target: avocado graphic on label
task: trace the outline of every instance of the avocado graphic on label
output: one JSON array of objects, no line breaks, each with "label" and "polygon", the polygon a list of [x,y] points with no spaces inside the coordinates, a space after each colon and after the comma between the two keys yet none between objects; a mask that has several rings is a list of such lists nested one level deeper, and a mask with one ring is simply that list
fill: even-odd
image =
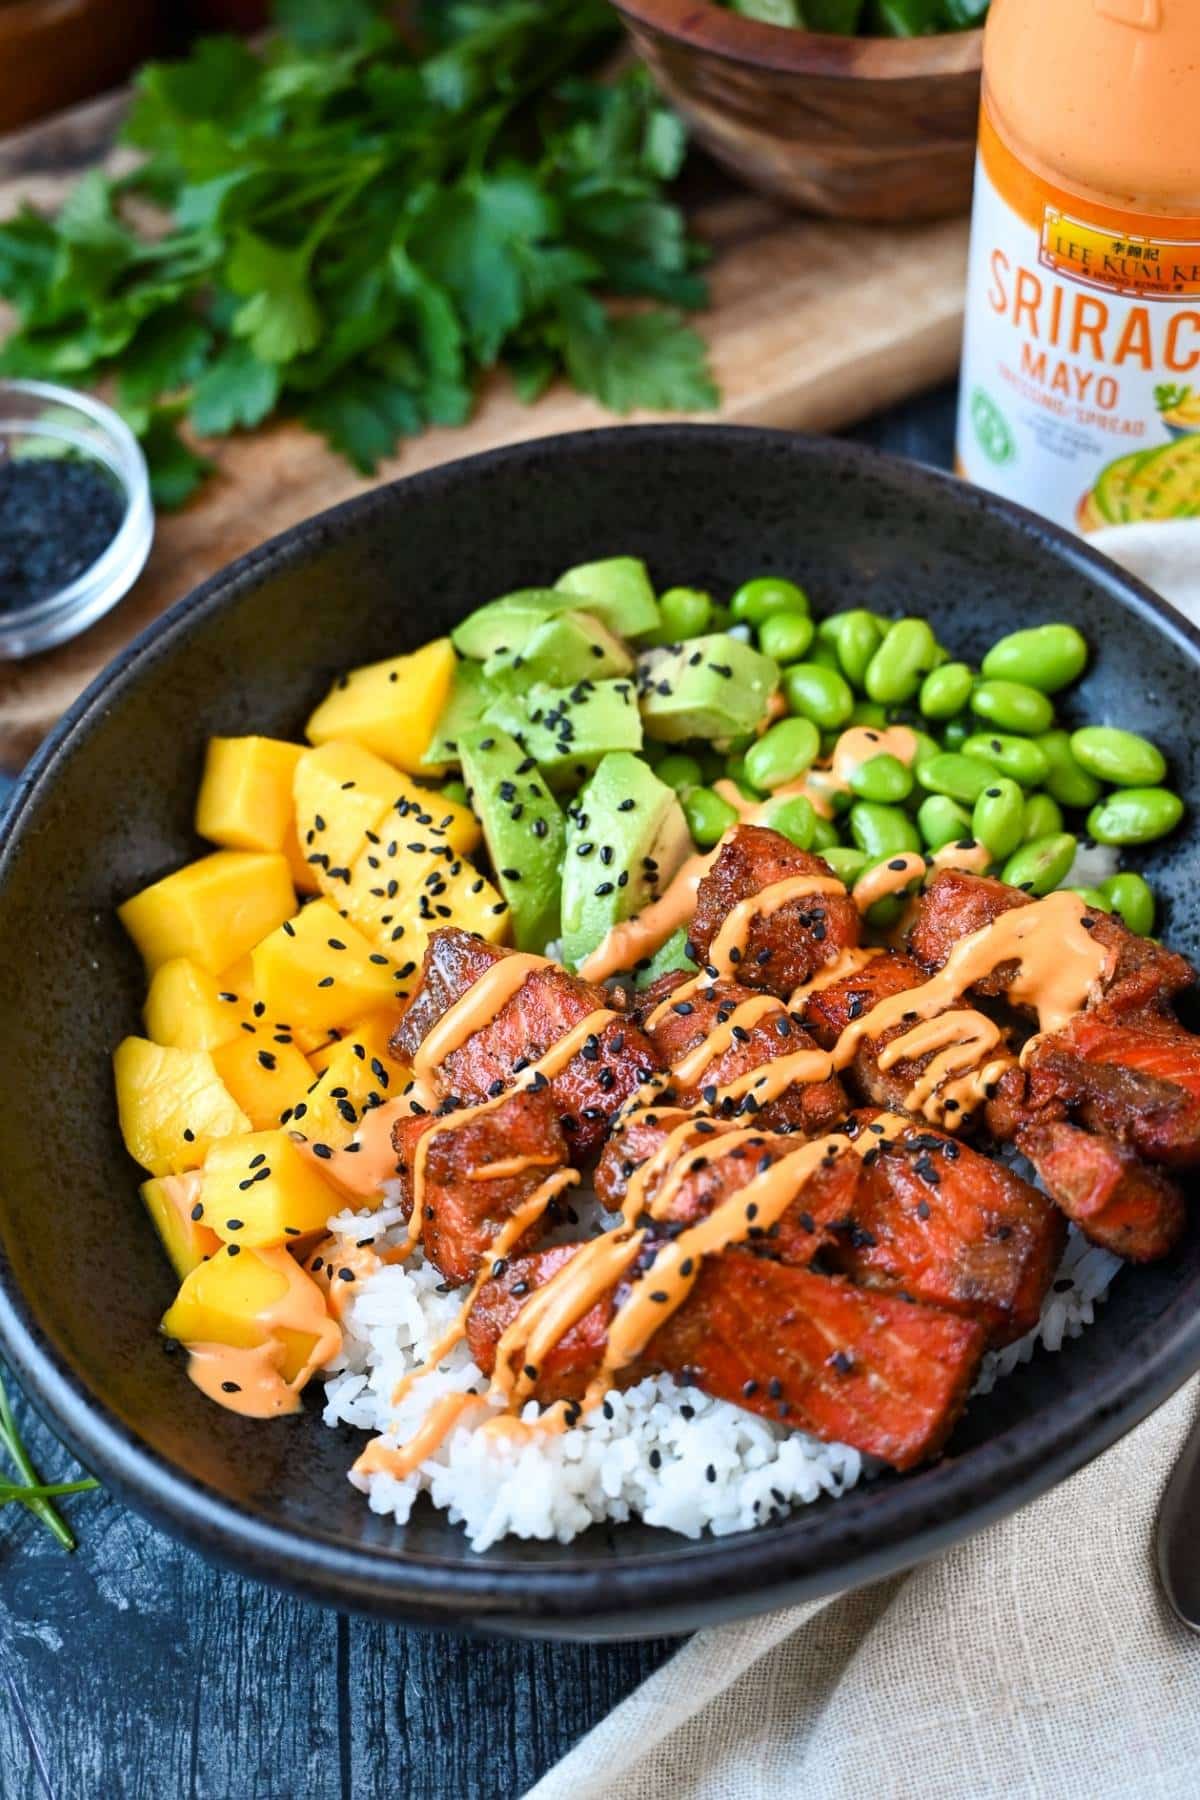
[{"label": "avocado graphic on label", "polygon": [[1173,519],[1200,516],[1200,433],[1148,450],[1126,455],[1109,464],[1101,473],[1094,488],[1083,498],[1078,511],[1078,526],[1086,534],[1110,525],[1138,522],[1160,522]]},{"label": "avocado graphic on label", "polygon": [[562,959],[573,968],[604,939],[611,927],[639,912],[663,890],[693,847],[678,796],[639,757],[620,751],[604,757],[572,807],[567,830],[561,901]]}]

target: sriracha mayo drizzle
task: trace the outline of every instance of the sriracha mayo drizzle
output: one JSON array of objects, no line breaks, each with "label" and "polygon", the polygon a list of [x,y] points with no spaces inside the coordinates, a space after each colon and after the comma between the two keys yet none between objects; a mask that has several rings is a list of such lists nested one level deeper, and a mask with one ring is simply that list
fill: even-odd
[{"label": "sriracha mayo drizzle", "polygon": [[[342,1344],[341,1329],[327,1312],[322,1291],[285,1248],[256,1248],[252,1254],[281,1277],[284,1285],[277,1298],[255,1315],[254,1324],[263,1334],[263,1343],[249,1348],[202,1342],[188,1343],[188,1372],[195,1385],[210,1398],[228,1409],[247,1417],[267,1418],[297,1411],[300,1391],[314,1371],[328,1363]],[[281,1373],[289,1342],[310,1340],[304,1361],[290,1381]]]}]

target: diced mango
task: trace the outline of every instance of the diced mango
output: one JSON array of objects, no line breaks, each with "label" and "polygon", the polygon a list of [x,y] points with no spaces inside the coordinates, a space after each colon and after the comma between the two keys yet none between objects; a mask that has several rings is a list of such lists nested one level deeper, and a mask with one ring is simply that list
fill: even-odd
[{"label": "diced mango", "polygon": [[470,809],[406,778],[384,760],[356,743],[333,740],[303,754],[296,767],[294,782],[295,810],[301,850],[305,858],[317,858],[308,865],[324,890],[336,896],[343,873],[374,837],[386,841],[399,835],[406,840],[428,840],[431,849],[448,845],[460,854],[473,850],[481,840],[480,826]]},{"label": "diced mango", "polygon": [[308,1060],[317,1074],[323,1074],[340,1047],[348,1042],[361,1045],[363,1052],[361,1060],[369,1063],[372,1057],[379,1057],[390,1074],[393,1090],[401,1076],[407,1079],[409,1072],[405,1066],[392,1058],[389,1045],[403,1015],[403,1008],[398,1006],[362,1016],[340,1030],[338,1034],[308,1056]]},{"label": "diced mango", "polygon": [[269,1328],[269,1313],[298,1278],[312,1282],[302,1271],[284,1273],[266,1256],[234,1246],[222,1249],[187,1275],[176,1299],[162,1320],[162,1332],[187,1344],[217,1344],[239,1349],[257,1348],[272,1339],[280,1345],[279,1370],[287,1382],[295,1381],[312,1357],[318,1339],[306,1333]]},{"label": "diced mango", "polygon": [[129,1154],[155,1177],[176,1174],[201,1166],[213,1142],[250,1130],[250,1123],[219,1078],[210,1052],[157,1045],[144,1038],[129,1036],[118,1047],[113,1057],[120,1128]]},{"label": "diced mango", "polygon": [[119,908],[119,916],[152,971],[171,958],[185,956],[214,973],[237,961],[293,913],[295,900],[287,861],[280,853],[219,851],[183,868],[148,887]]},{"label": "diced mango", "polygon": [[153,975],[143,1014],[148,1035],[158,1044],[186,1049],[213,1050],[237,1037],[243,1023],[249,1020],[249,1007],[217,976],[188,959],[180,956],[160,965]]},{"label": "diced mango", "polygon": [[283,1129],[264,1131],[213,1145],[204,1165],[202,1194],[205,1221],[225,1241],[252,1247],[273,1246],[324,1228],[327,1219],[340,1208],[339,1197],[319,1173],[316,1163],[301,1151]]},{"label": "diced mango", "polygon": [[278,1031],[261,1021],[253,1034],[239,1032],[234,1038],[212,1051],[214,1066],[234,1099],[246,1114],[255,1132],[279,1126],[283,1115],[314,1080],[314,1071],[289,1034]]},{"label": "diced mango", "polygon": [[314,901],[270,934],[253,952],[255,989],[269,1016],[286,1019],[302,1047],[301,1030],[328,1033],[366,1012],[382,1009],[394,1001],[397,973],[392,963],[325,899]]},{"label": "diced mango", "polygon": [[294,818],[293,777],[297,761],[304,753],[304,747],[262,736],[210,739],[196,808],[196,833],[225,848],[252,851],[282,851]]},{"label": "diced mango", "polygon": [[256,998],[252,957],[248,953],[220,972],[217,977],[219,992],[232,993],[250,1007]]},{"label": "diced mango", "polygon": [[420,964],[429,935],[440,926],[455,925],[497,943],[506,942],[510,927],[508,905],[488,880],[469,862],[419,851],[403,838],[392,838],[378,846],[371,846],[352,864],[349,883],[344,884],[337,899],[360,928],[399,963],[402,979],[407,980]]},{"label": "diced mango", "polygon": [[449,638],[433,640],[414,653],[359,668],[340,678],[307,722],[306,735],[314,745],[334,739],[348,739],[371,750],[410,773],[421,773],[421,758],[431,740],[451,686],[457,659]]},{"label": "diced mango", "polygon": [[[221,1249],[221,1240],[202,1221],[201,1174],[196,1170],[183,1175],[152,1178],[141,1185],[141,1195],[165,1250],[181,1281],[206,1259]],[[194,1216],[199,1207],[201,1216]]]},{"label": "diced mango", "polygon": [[389,1056],[382,1027],[353,1031],[325,1054],[325,1069],[293,1113],[292,1122],[300,1128],[311,1143],[323,1143],[338,1149],[355,1134],[364,1113],[398,1095],[409,1079],[410,1071]]},{"label": "diced mango", "polygon": [[298,893],[302,895],[314,894],[320,891],[316,867],[308,862],[306,852],[300,841],[295,818],[289,824],[282,850],[287,860],[293,883]]}]

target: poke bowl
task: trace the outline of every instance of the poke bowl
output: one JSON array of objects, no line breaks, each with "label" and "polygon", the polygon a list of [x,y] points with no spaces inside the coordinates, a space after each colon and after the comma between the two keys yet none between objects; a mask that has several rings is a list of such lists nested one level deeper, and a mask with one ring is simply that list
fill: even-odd
[{"label": "poke bowl", "polygon": [[[504,449],[397,483],[308,522],[231,566],[146,632],[71,710],[22,780],[0,853],[0,1058],[9,1102],[0,1136],[0,1349],[81,1460],[132,1505],[223,1563],[326,1602],[452,1629],[604,1638],[679,1631],[844,1587],[919,1561],[1043,1491],[1115,1441],[1200,1366],[1200,1242],[1187,1213],[1186,1105],[1131,1109],[1064,1072],[1062,1032],[1118,1029],[1089,1067],[1120,1059],[1121,1030],[1171,1034],[1165,1054],[1187,1062],[1194,1041],[1170,1008],[1199,946],[1193,828],[1200,764],[1188,725],[1200,640],[1169,608],[1079,542],[956,481],[842,444],[718,426],[592,432]],[[840,975],[863,984],[911,959],[892,997],[852,1000],[851,1022],[890,1004],[907,1032],[1021,957],[1037,924],[1043,973],[995,1002],[1037,1011],[1018,1057],[983,999],[988,1073],[972,1100],[1038,1170],[985,1157],[945,1104],[872,1087],[817,1020]],[[894,1191],[785,1214],[780,1172],[888,1166],[900,1154],[905,1230],[933,1231],[984,1211],[995,1291],[896,1263]],[[678,1196],[707,1140],[748,1156],[753,1189],[671,1215],[646,1183],[657,1149],[610,1157],[621,1109],[667,1112],[688,1166],[657,1160]],[[1062,801],[994,765],[971,794],[959,763],[1064,736],[1086,780]],[[759,1064],[709,1080],[692,1031],[706,1005],[730,1055],[762,1028],[786,1043],[764,1088]],[[699,861],[687,906],[648,956],[593,960],[668,894],[687,862]],[[738,1363],[719,1308],[736,1300],[779,1347],[779,1367]],[[230,1295],[284,1271],[289,1297],[271,1332],[225,1329],[271,1312]],[[819,725],[822,681],[857,656],[867,697]],[[617,743],[612,713],[589,749],[584,709],[604,685],[625,687]],[[514,1003],[528,1013],[499,1076],[485,1032]],[[761,936],[768,914],[798,903],[805,949]],[[1040,1081],[1037,1117],[1001,1118],[1027,1067]],[[608,803],[621,827],[653,795],[652,837],[596,829]],[[489,686],[488,716],[446,706],[454,682]],[[387,1182],[354,1178],[381,1118]],[[447,1168],[444,1146],[487,1127],[491,1146]],[[362,823],[379,762],[401,793]],[[1043,830],[1027,843],[1000,814],[1036,803]],[[835,1335],[815,1362],[792,1330],[798,1318]],[[785,1255],[788,1219],[820,1237],[819,1254]],[[877,637],[856,652],[839,621],[871,615]],[[256,875],[214,927],[213,891]],[[1101,1145],[1104,1166],[1084,1195],[1073,1171]],[[1101,845],[1080,865],[1073,805]],[[474,1203],[482,1185],[507,1201],[502,1224]],[[799,754],[807,794],[769,762]],[[821,787],[847,790],[816,835]],[[275,851],[255,835],[280,793]],[[924,839],[884,841],[911,814]],[[761,710],[757,736],[729,705]],[[854,759],[846,733],[878,736]]]}]

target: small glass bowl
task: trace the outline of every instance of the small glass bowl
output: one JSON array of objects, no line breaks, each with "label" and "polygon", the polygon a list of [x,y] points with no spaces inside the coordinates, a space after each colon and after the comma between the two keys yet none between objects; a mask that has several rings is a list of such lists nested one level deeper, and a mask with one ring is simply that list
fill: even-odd
[{"label": "small glass bowl", "polygon": [[127,593],[146,563],[153,537],[154,521],[146,462],[138,442],[124,421],[109,407],[91,397],[53,384],[16,379],[0,381],[0,460],[69,454],[97,465],[124,497],[124,514],[112,540],[96,560],[66,586],[25,608],[0,612],[0,658],[17,659],[42,651],[77,635],[107,612]]}]

